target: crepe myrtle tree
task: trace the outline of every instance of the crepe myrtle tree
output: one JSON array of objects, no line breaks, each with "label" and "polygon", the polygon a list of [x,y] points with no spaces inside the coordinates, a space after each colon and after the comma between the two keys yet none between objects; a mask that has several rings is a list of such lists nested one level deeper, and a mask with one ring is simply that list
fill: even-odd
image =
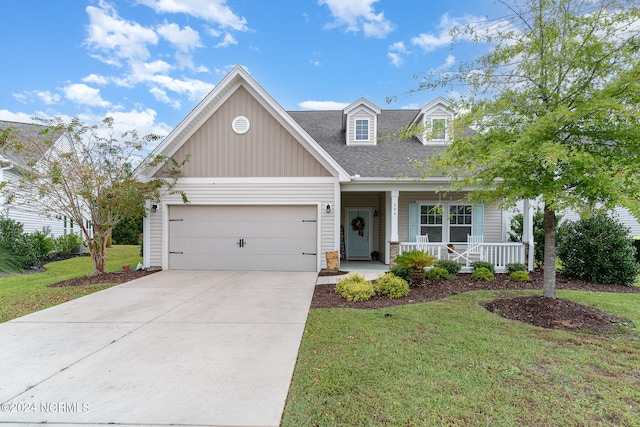
[{"label": "crepe myrtle tree", "polygon": [[[45,204],[45,214],[62,213],[78,225],[87,244],[93,262],[94,274],[104,274],[105,270],[107,241],[114,227],[123,219],[145,215],[144,200],[158,200],[162,192],[172,192],[179,176],[182,164],[163,157],[149,157],[143,160],[141,153],[145,146],[158,140],[158,136],[153,134],[141,136],[134,130],[118,133],[115,128],[113,119],[108,117],[95,125],[85,125],[77,117],[66,123],[59,118],[43,120],[35,119],[43,125],[44,144],[29,144],[14,138],[5,138],[5,144],[28,158],[30,167],[22,169],[22,178],[11,188],[7,185],[8,201],[14,203],[23,198],[37,194]],[[138,180],[135,171],[135,165],[156,164],[166,161],[169,166],[162,177],[144,181]],[[186,203],[186,194],[181,195]]]},{"label": "crepe myrtle tree", "polygon": [[[423,75],[415,91],[444,87],[463,93],[459,100],[454,101],[459,114],[451,125],[452,143],[434,158],[416,160],[416,166],[423,169],[426,175],[440,173],[450,176],[456,188],[472,186],[471,199],[497,202],[511,207],[520,199],[539,199],[543,205],[545,242],[544,251],[544,297],[556,298],[556,234],[557,212],[566,208],[585,211],[599,203],[606,207],[625,206],[638,216],[640,212],[640,16],[638,0],[497,0],[509,13],[503,19],[465,25],[452,31],[453,49],[472,43],[486,43],[487,53],[448,72]],[[411,135],[421,129],[406,129]]]}]

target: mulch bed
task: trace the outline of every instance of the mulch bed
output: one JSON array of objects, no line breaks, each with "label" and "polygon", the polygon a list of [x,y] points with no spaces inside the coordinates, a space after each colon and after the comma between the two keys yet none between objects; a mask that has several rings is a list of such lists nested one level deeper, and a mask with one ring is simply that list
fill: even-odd
[{"label": "mulch bed", "polygon": [[131,270],[127,271],[110,272],[103,274],[86,276],[55,283],[47,286],[51,287],[57,287],[78,286],[105,283],[114,283],[121,284],[156,272],[160,270]]},{"label": "mulch bed", "polygon": [[[409,296],[397,299],[390,299],[376,296],[365,302],[349,302],[334,292],[335,285],[316,285],[311,308],[331,308],[336,307],[345,308],[376,309],[438,300],[453,295],[474,290],[543,290],[543,273],[539,271],[531,274],[531,282],[512,282],[506,274],[497,274],[492,282],[472,282],[470,274],[458,274],[454,280],[440,281],[424,281],[421,287],[411,287]],[[553,328],[558,327],[570,329],[583,328],[599,332],[609,332],[616,329],[617,324],[628,322],[596,309],[561,299],[556,300],[540,297],[506,298],[490,302],[485,306],[491,311],[499,310],[500,316],[529,323],[542,327]],[[640,287],[611,285],[604,285],[558,276],[556,286],[557,290],[574,290],[604,292],[640,293]]]}]

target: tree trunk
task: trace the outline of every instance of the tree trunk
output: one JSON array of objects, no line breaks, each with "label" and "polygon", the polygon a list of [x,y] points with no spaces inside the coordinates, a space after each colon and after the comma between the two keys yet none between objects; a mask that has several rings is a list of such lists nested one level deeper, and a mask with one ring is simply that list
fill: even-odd
[{"label": "tree trunk", "polygon": [[544,210],[544,230],[545,236],[544,259],[543,293],[543,296],[549,298],[556,299],[556,213],[545,205]]},{"label": "tree trunk", "polygon": [[89,244],[92,261],[94,269],[94,275],[105,274],[106,258],[106,249],[107,239],[111,230],[110,228],[109,232],[100,234],[98,236],[94,236],[94,238]]}]

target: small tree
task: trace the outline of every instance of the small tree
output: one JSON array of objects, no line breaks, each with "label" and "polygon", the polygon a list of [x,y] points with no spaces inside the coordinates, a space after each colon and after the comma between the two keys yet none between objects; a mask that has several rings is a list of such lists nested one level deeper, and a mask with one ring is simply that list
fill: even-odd
[{"label": "small tree", "polygon": [[139,136],[136,131],[128,131],[119,135],[115,132],[113,118],[105,118],[99,125],[85,125],[76,118],[67,123],[58,118],[38,121],[43,124],[42,134],[46,136],[45,144],[29,144],[11,137],[5,137],[5,144],[29,158],[30,168],[22,170],[23,177],[16,185],[7,189],[10,203],[38,194],[46,204],[45,213],[63,213],[78,225],[87,244],[93,261],[94,274],[105,273],[106,251],[107,241],[114,227],[124,219],[145,215],[144,200],[158,200],[162,191],[173,191],[182,165],[174,162],[165,177],[142,182],[137,179],[134,170],[135,165],[142,162],[156,164],[167,159],[156,157],[142,160],[141,152],[146,145],[159,139],[156,135]]}]

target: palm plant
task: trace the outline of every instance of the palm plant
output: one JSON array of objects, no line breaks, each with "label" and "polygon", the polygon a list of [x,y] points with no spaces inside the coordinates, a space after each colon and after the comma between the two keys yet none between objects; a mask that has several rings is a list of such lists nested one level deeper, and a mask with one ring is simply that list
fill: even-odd
[{"label": "palm plant", "polygon": [[402,265],[411,268],[412,272],[411,279],[411,283],[415,286],[420,285],[424,277],[424,267],[435,265],[436,257],[425,251],[419,250],[412,250],[414,251],[404,252],[394,260],[398,265]]}]

